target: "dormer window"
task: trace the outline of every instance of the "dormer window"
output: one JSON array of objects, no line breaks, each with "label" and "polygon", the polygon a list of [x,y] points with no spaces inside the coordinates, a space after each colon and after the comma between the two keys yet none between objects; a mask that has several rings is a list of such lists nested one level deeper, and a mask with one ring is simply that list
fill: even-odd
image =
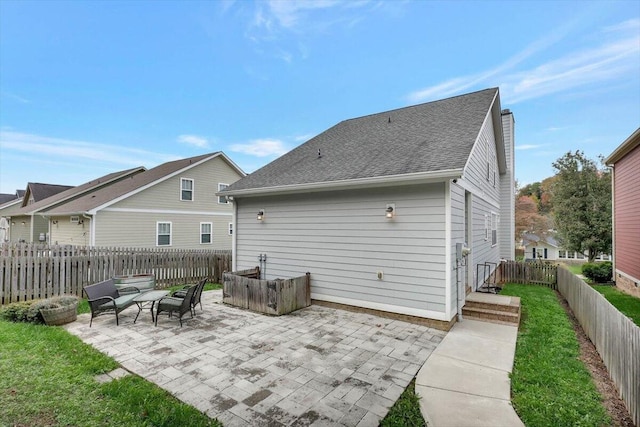
[{"label": "dormer window", "polygon": [[181,178],[180,199],[182,201],[193,201],[194,181],[193,179]]}]

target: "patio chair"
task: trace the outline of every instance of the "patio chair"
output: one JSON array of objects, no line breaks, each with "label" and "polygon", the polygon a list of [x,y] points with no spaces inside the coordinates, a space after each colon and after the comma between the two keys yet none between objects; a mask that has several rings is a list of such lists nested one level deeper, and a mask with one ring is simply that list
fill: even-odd
[{"label": "patio chair", "polygon": [[138,296],[140,292],[136,287],[121,288],[119,291],[116,287],[112,278],[98,283],[86,286],[83,289],[87,296],[91,312],[90,328],[91,327],[93,318],[103,313],[114,313],[116,317],[116,325],[119,325],[119,318],[118,314],[125,309],[134,304],[134,298]]},{"label": "patio chair", "polygon": [[196,286],[191,286],[187,291],[184,298],[178,298],[170,296],[164,297],[157,302],[157,310],[155,320],[156,327],[160,313],[166,312],[171,318],[174,312],[177,314],[180,322],[180,326],[182,327],[182,317],[188,312],[193,316],[191,305],[191,301],[196,290]]},{"label": "patio chair", "polygon": [[[199,303],[201,307],[201,312],[203,309],[201,299],[202,292],[209,278],[204,278],[196,285],[196,289],[193,295],[191,302],[192,315],[195,316],[196,312],[195,308]],[[191,285],[188,285],[181,289],[174,291],[171,296],[178,298],[185,298],[187,292]]]}]

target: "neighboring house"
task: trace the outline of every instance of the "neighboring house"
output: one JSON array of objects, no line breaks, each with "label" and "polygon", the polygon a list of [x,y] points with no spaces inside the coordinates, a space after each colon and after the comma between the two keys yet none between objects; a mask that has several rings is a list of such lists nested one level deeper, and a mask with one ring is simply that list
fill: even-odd
[{"label": "neighboring house", "polygon": [[542,260],[558,260],[559,244],[553,236],[540,236],[533,234],[524,234],[522,242],[524,249],[524,256],[525,260],[539,259]]},{"label": "neighboring house", "polygon": [[45,241],[48,225],[47,220],[39,217],[34,217],[25,213],[26,208],[41,201],[72,188],[72,186],[50,184],[38,183],[28,183],[19,204],[13,205],[11,209],[2,210],[0,213],[6,219],[9,224],[9,230],[8,234],[11,242],[28,242],[39,241],[42,232],[43,242]]},{"label": "neighboring house", "polygon": [[637,179],[640,175],[640,127],[626,139],[605,161],[613,170],[612,180],[613,216],[613,249],[614,279],[616,286],[629,293],[640,297],[640,186]]},{"label": "neighboring house", "polygon": [[[476,288],[482,278],[476,278],[476,264],[514,258],[514,120],[510,111],[501,111],[498,88],[494,88],[447,99],[370,115],[341,122],[219,193],[233,198],[235,220],[233,270],[247,269],[261,264],[265,278],[288,278],[311,272],[311,296],[314,300],[430,319],[435,324],[450,323],[464,303],[466,288]],[[466,259],[458,259],[456,244],[466,244],[472,251]]]},{"label": "neighboring house", "polygon": [[[35,198],[33,196],[34,193],[27,190],[26,194],[30,194],[29,200],[23,201],[22,206],[11,218],[12,223],[20,224],[21,230],[20,236],[15,236],[10,240],[14,242],[21,240],[29,242],[51,242],[50,233],[50,225],[49,218],[44,212],[62,204],[67,203],[89,193],[93,192],[144,171],[145,167],[139,166],[139,167],[109,174],[92,180],[76,187],[67,187],[65,190],[56,192],[49,191],[48,196]],[[38,190],[42,193],[42,188]]]},{"label": "neighboring house", "polygon": [[16,193],[10,194],[6,194],[4,193],[0,194],[0,243],[4,243],[10,241],[10,227],[11,215],[19,210],[22,199],[24,195],[24,190],[17,190]]},{"label": "neighboring house", "polygon": [[246,174],[221,151],[166,163],[49,209],[39,212],[50,220],[50,238],[52,243],[97,246],[110,246],[143,248],[157,247],[196,249],[231,249],[232,217],[232,208],[225,198],[215,196],[217,192]]}]

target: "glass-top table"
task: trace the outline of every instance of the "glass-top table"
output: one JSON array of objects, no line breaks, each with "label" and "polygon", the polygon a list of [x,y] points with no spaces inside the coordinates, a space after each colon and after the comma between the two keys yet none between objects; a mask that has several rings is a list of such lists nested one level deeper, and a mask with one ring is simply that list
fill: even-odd
[{"label": "glass-top table", "polygon": [[145,292],[135,297],[133,301],[135,302],[139,310],[135,317],[134,322],[135,323],[139,315],[142,311],[145,306],[151,301],[150,313],[151,311],[152,322],[155,320],[153,311],[155,304],[155,302],[168,295],[170,291],[162,290],[155,290],[153,291]]}]

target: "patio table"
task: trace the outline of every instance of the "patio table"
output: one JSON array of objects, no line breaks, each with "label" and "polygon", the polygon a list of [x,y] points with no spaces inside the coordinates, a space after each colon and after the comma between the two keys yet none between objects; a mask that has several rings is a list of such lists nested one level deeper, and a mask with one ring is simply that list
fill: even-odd
[{"label": "patio table", "polygon": [[150,310],[152,318],[152,323],[154,320],[154,316],[153,311],[155,304],[155,302],[168,295],[170,291],[162,290],[156,290],[143,293],[138,296],[133,300],[137,305],[139,310],[135,317],[134,322],[135,323],[139,315],[142,311],[146,303],[151,302],[151,306]]}]

